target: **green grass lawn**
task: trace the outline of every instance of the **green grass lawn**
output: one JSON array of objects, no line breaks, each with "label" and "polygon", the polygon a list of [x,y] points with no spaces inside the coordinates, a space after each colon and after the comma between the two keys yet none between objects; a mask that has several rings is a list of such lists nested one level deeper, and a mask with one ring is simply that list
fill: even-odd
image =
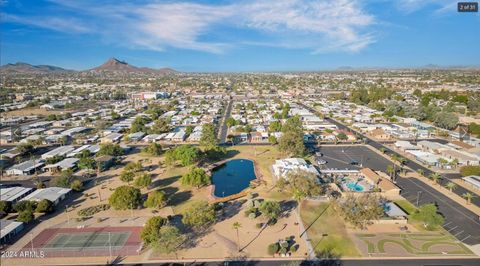
[{"label": "green grass lawn", "polygon": [[[328,208],[314,223],[307,231],[308,235],[311,240],[311,243],[319,257],[326,256],[322,254],[328,254],[340,257],[358,257],[360,254],[347,232],[342,218],[332,209]],[[302,206],[301,213],[301,217],[306,228],[317,218],[319,214],[327,208],[328,203],[306,203]],[[322,238],[322,234],[328,234],[328,236]]]},{"label": "green grass lawn", "polygon": [[417,208],[412,204],[409,201],[405,200],[398,200],[393,202],[398,205],[401,208],[408,214],[410,215],[415,212]]}]

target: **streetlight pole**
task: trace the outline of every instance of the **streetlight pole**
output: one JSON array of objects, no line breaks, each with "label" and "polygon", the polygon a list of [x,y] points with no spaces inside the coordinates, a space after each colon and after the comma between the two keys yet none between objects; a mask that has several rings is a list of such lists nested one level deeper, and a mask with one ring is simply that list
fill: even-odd
[{"label": "streetlight pole", "polygon": [[422,192],[423,191],[418,191],[417,193],[417,197],[416,204],[418,208],[419,205],[419,199]]}]

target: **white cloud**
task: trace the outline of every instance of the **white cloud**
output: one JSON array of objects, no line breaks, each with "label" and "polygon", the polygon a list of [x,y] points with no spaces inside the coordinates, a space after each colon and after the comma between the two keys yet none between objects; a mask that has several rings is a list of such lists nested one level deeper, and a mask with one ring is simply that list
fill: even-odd
[{"label": "white cloud", "polygon": [[82,22],[76,19],[63,17],[56,17],[52,16],[42,17],[25,17],[2,13],[2,20],[5,22],[10,22],[27,25],[31,26],[44,28],[58,31],[72,33],[86,33],[91,30]]},{"label": "white cloud", "polygon": [[[357,52],[375,41],[375,34],[369,29],[375,22],[374,17],[364,11],[359,1],[337,0],[265,0],[261,1],[247,0],[234,1],[229,4],[202,4],[186,2],[157,2],[140,4],[129,1],[118,1],[113,4],[103,4],[93,1],[50,0],[58,7],[66,13],[63,18],[66,23],[50,19],[48,23],[33,23],[31,18],[19,18],[9,21],[62,31],[84,32],[92,31],[100,35],[104,40],[130,47],[154,50],[164,50],[170,47],[220,53],[232,47],[248,44],[253,45],[258,44],[272,46],[309,49],[314,53],[330,51],[338,51]],[[86,23],[71,20],[72,15]],[[236,34],[236,30],[241,30],[244,34]],[[218,28],[227,29],[218,33]],[[86,29],[85,24],[93,25]]]}]

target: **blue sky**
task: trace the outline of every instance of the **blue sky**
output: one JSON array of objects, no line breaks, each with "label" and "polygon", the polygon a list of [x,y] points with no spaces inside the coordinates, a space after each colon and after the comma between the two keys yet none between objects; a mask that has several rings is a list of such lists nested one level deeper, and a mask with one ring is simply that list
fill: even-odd
[{"label": "blue sky", "polygon": [[433,64],[446,66],[459,65],[480,65],[480,13],[457,13],[455,0],[265,0],[169,1],[123,0],[1,0],[1,64],[20,62],[36,64],[49,64],[82,71],[100,64],[110,57],[115,57],[137,66],[170,67],[183,71],[292,71],[333,69],[344,66],[361,67],[415,67]]}]

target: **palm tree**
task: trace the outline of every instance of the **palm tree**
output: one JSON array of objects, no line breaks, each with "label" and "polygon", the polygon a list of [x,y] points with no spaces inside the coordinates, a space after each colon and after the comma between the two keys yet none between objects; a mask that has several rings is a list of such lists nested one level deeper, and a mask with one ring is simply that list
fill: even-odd
[{"label": "palm tree", "polygon": [[389,165],[388,164],[386,171],[390,176],[393,180],[393,176],[395,173],[395,168],[393,166]]},{"label": "palm tree", "polygon": [[455,189],[457,185],[455,183],[451,182],[448,183],[444,186],[451,191],[449,192],[453,192],[453,189]]},{"label": "palm tree", "polygon": [[237,235],[237,250],[240,251],[239,235],[239,228],[241,228],[241,224],[239,222],[235,222],[232,226],[234,230],[235,228]]},{"label": "palm tree", "polygon": [[470,204],[472,199],[475,197],[476,197],[476,196],[469,192],[464,193],[462,196],[467,202],[467,204]]},{"label": "palm tree", "polygon": [[423,176],[424,174],[424,170],[422,169],[417,169],[417,171],[416,172],[421,175]]},{"label": "palm tree", "polygon": [[437,184],[438,182],[441,178],[441,176],[437,173],[433,173],[429,175],[430,179],[435,183],[433,184]]}]

